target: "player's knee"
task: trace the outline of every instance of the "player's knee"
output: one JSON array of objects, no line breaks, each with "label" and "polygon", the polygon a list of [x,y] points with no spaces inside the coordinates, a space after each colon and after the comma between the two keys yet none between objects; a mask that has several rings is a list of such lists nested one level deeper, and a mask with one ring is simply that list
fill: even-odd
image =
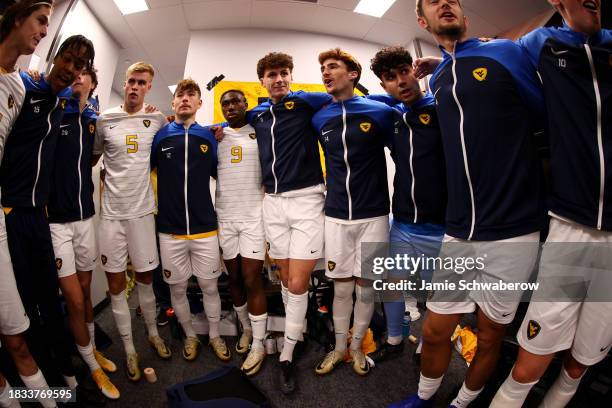
[{"label": "player's knee", "polygon": [[530,383],[534,382],[539,380],[538,373],[534,370],[530,369],[529,365],[524,365],[517,362],[514,366],[511,373],[513,379],[519,383],[523,384]]},{"label": "player's knee", "polygon": [[573,360],[572,364],[564,364],[564,368],[567,373],[571,378],[576,379],[581,378],[584,374],[588,368],[588,366],[582,364],[572,359]]},{"label": "player's knee", "polygon": [[23,336],[7,336],[5,340],[6,340],[6,346],[13,358],[17,360],[27,360],[30,356],[29,350]]},{"label": "player's knee", "polygon": [[423,326],[423,341],[430,345],[436,345],[445,343],[450,342],[450,336],[445,329],[434,324],[430,321],[426,320]]},{"label": "player's knee", "polygon": [[304,283],[304,279],[301,277],[294,276],[290,276],[288,280],[288,288],[289,292],[296,294],[301,294],[307,291],[308,281],[307,279]]},{"label": "player's knee", "polygon": [[249,292],[255,291],[255,290],[259,289],[261,280],[256,274],[245,274],[244,278],[244,282],[245,286]]}]

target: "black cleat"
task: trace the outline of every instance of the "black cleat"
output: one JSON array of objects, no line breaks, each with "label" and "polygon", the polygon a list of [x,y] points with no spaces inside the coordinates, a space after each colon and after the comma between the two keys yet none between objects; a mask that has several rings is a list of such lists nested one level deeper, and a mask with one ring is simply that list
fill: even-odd
[{"label": "black cleat", "polygon": [[281,392],[286,395],[292,394],[295,390],[296,386],[295,371],[295,363],[288,361],[280,361],[280,368],[281,369],[280,376],[280,384]]},{"label": "black cleat", "polygon": [[386,342],[385,342],[375,351],[368,356],[376,363],[390,360],[398,357],[402,354],[404,347],[404,341],[403,341],[397,345],[392,345]]},{"label": "black cleat", "polygon": [[168,318],[166,314],[166,310],[161,308],[156,318],[157,323],[158,324],[156,325],[161,327],[167,325],[169,321],[168,322]]}]

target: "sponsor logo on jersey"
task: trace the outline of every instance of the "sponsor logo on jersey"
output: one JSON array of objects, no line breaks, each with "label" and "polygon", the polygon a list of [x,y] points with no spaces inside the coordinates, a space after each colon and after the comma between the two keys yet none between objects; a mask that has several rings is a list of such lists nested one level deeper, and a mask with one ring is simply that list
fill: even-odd
[{"label": "sponsor logo on jersey", "polygon": [[203,153],[207,153],[209,147],[207,146],[209,145],[203,144],[201,146],[200,144],[200,149]]},{"label": "sponsor logo on jersey", "polygon": [[257,139],[256,138],[256,133],[249,133],[249,137],[253,140]]},{"label": "sponsor logo on jersey", "polygon": [[103,265],[106,265],[107,261],[107,257],[105,255],[101,255],[101,261]]},{"label": "sponsor logo on jersey", "polygon": [[14,98],[12,94],[9,94],[8,99],[8,108],[11,109],[14,107],[15,103],[15,102]]},{"label": "sponsor logo on jersey", "polygon": [[534,338],[540,333],[541,329],[541,327],[539,323],[533,320],[530,320],[527,326],[527,336],[529,340],[533,339]]},{"label": "sponsor logo on jersey", "polygon": [[369,132],[372,126],[373,125],[369,122],[364,122],[360,124],[360,129],[364,132],[366,133]]},{"label": "sponsor logo on jersey", "polygon": [[89,133],[93,135],[95,132],[95,125],[92,123],[91,123],[88,125]]},{"label": "sponsor logo on jersey", "polygon": [[334,270],[336,266],[336,263],[335,262],[330,260],[327,265],[330,272]]},{"label": "sponsor logo on jersey", "polygon": [[419,120],[420,120],[422,124],[427,125],[430,123],[431,117],[429,114],[422,114],[420,115],[419,116]]},{"label": "sponsor logo on jersey", "polygon": [[479,68],[477,68],[472,72],[473,74],[474,78],[480,82],[485,81],[488,75],[488,69],[483,67]]},{"label": "sponsor logo on jersey", "polygon": [[56,266],[57,270],[60,270],[62,268],[63,262],[61,258],[56,258],[55,261]]},{"label": "sponsor logo on jersey", "polygon": [[171,271],[167,269],[164,269],[163,272],[165,277],[168,279],[171,277]]},{"label": "sponsor logo on jersey", "polygon": [[151,124],[151,121],[147,119],[143,120],[143,123],[146,128],[149,128]]}]

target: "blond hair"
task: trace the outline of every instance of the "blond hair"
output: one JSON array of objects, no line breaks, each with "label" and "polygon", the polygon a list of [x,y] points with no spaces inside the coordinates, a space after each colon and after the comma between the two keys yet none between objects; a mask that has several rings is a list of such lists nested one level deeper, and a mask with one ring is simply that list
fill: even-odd
[{"label": "blond hair", "polygon": [[145,73],[145,72],[150,74],[152,79],[154,78],[155,72],[153,67],[151,64],[141,61],[140,61],[133,64],[129,67],[128,68],[126,72],[126,79],[130,74],[135,73]]}]

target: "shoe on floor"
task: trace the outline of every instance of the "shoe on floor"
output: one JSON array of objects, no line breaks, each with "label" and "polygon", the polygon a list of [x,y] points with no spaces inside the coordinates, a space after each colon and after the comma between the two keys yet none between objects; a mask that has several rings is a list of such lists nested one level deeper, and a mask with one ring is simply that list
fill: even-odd
[{"label": "shoe on floor", "polygon": [[241,367],[242,372],[243,372],[248,376],[253,376],[258,373],[262,365],[266,355],[265,349],[261,348],[252,348],[247,356],[247,357]]},{"label": "shoe on floor", "polygon": [[157,315],[156,319],[157,325],[158,326],[162,327],[168,324],[168,318],[166,312],[167,309],[160,309],[158,314]]},{"label": "shoe on floor", "polygon": [[119,391],[104,372],[102,369],[97,369],[92,373],[92,377],[99,389],[105,397],[114,400],[119,399],[120,395]]},{"label": "shoe on floor", "polygon": [[104,371],[109,373],[113,373],[117,371],[117,368],[114,362],[113,362],[104,356],[101,352],[96,349],[94,349],[94,355],[96,360],[100,366]]},{"label": "shoe on floor", "polygon": [[324,375],[329,373],[334,370],[334,368],[344,361],[345,351],[331,350],[317,366],[315,369],[316,374],[320,375]]},{"label": "shoe on floor", "polygon": [[224,361],[228,361],[231,359],[231,355],[230,351],[225,342],[221,337],[215,337],[217,338],[210,339],[209,343],[213,351],[220,360]]},{"label": "shoe on floor", "polygon": [[163,359],[169,359],[171,356],[171,352],[165,343],[163,339],[159,336],[152,336],[148,338],[148,340],[150,345],[156,352],[159,357]]},{"label": "shoe on floor", "polygon": [[137,353],[131,353],[127,355],[126,367],[126,371],[128,379],[135,382],[140,380],[142,374],[139,365],[139,359]]},{"label": "shoe on floor", "polygon": [[184,359],[188,361],[192,361],[196,359],[198,355],[198,353],[201,343],[198,338],[194,337],[186,337],[184,344],[183,350],[182,354]]},{"label": "shoe on floor", "polygon": [[290,361],[280,361],[280,388],[282,393],[286,395],[292,394],[295,390],[296,386],[296,382],[295,363]]},{"label": "shoe on floor", "polygon": [[389,344],[388,342],[384,342],[378,349],[369,355],[372,359],[377,364],[381,362],[390,360],[398,357],[402,354],[404,347],[404,341],[396,345]]},{"label": "shoe on floor", "polygon": [[366,358],[366,357],[362,350],[352,350],[352,348],[349,352],[352,359],[352,365],[354,372],[359,375],[363,376],[367,375],[370,371],[370,365]]},{"label": "shoe on floor", "polygon": [[433,407],[433,399],[425,400],[420,398],[417,394],[413,394],[403,400],[391,404],[386,408],[429,408]]},{"label": "shoe on floor", "polygon": [[253,337],[252,335],[252,331],[248,330],[244,330],[241,335],[238,342],[236,344],[235,348],[237,353],[241,355],[247,353]]},{"label": "shoe on floor", "polygon": [[410,315],[410,320],[412,321],[416,321],[420,319],[421,315],[421,314],[416,304],[409,304],[411,305],[406,304],[405,311],[407,313]]}]

